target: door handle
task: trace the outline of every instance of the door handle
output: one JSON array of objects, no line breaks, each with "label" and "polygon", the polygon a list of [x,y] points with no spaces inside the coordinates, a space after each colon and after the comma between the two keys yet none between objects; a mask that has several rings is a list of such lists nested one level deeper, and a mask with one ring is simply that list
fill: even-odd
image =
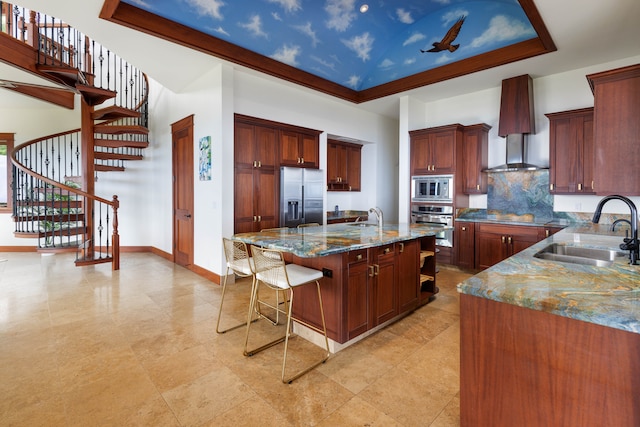
[{"label": "door handle", "polygon": [[380,265],[376,264],[374,266],[374,275],[377,276],[379,275],[379,266]]},{"label": "door handle", "polygon": [[186,214],[185,216],[186,218],[190,218],[193,216],[190,214]]},{"label": "door handle", "polygon": [[510,235],[508,238],[508,244],[512,244],[512,238]]},{"label": "door handle", "polygon": [[404,243],[400,242],[402,243],[399,243],[399,252],[402,253],[404,252]]},{"label": "door handle", "polygon": [[369,277],[373,277],[374,275],[374,266],[372,265],[371,264],[368,268],[370,269],[369,276]]}]

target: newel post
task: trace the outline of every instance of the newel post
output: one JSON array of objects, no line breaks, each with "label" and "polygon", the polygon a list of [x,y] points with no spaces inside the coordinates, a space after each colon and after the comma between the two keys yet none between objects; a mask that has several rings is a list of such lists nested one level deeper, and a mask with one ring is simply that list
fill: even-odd
[{"label": "newel post", "polygon": [[113,259],[112,264],[112,270],[119,270],[120,262],[120,249],[118,229],[118,218],[117,211],[119,207],[119,203],[118,196],[114,194],[113,199],[113,223],[112,246],[113,253],[112,256]]},{"label": "newel post", "polygon": [[29,13],[29,22],[26,29],[27,31],[26,40],[24,40],[24,32],[22,35],[23,41],[25,41],[32,47],[39,49],[39,32],[38,25],[36,21],[36,12],[32,10]]}]

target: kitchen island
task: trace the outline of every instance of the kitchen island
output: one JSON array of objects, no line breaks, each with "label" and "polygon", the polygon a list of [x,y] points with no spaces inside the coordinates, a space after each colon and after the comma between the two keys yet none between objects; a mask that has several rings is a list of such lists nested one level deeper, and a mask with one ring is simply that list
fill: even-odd
[{"label": "kitchen island", "polygon": [[[382,227],[369,223],[349,223],[310,227],[235,234],[233,238],[249,244],[284,251],[286,261],[323,271],[321,290],[331,351],[334,352],[399,319],[420,305],[428,302],[437,292],[435,269],[436,255],[435,234],[443,228],[417,224],[389,224]],[[296,315],[315,325],[321,325],[320,315],[312,287],[303,286],[296,294],[293,309]]]},{"label": "kitchen island", "polygon": [[618,251],[623,236],[609,233],[610,225],[583,224],[563,230],[459,284],[461,323],[461,425],[524,426],[557,425],[604,426],[640,426],[640,266],[629,265],[627,255],[616,257],[610,265],[601,267],[541,259],[535,256],[551,244]]}]

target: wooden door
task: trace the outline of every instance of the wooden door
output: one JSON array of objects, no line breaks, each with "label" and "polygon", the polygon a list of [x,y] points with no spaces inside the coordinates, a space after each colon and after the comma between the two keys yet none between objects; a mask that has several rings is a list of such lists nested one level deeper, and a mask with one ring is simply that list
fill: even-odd
[{"label": "wooden door", "polygon": [[194,188],[193,116],[189,116],[173,124],[172,123],[173,161],[173,174],[174,178],[173,187],[173,250],[174,262],[183,266],[187,266],[193,264],[193,254],[194,230],[193,211],[194,199],[193,192]]},{"label": "wooden door", "polygon": [[455,170],[455,143],[457,135],[457,131],[451,130],[452,131],[439,132],[433,135],[432,136],[432,173],[453,173]]},{"label": "wooden door", "polygon": [[361,146],[351,146],[348,148],[347,169],[347,177],[351,192],[352,191],[361,191]]},{"label": "wooden door", "polygon": [[426,174],[431,172],[431,146],[429,142],[429,134],[419,134],[421,135],[412,136],[411,141],[411,150],[410,154],[411,158],[410,160],[411,164],[411,174],[414,175]]},{"label": "wooden door", "polygon": [[[365,249],[360,251],[353,251],[349,255],[351,261],[352,256],[354,262],[349,262],[348,267],[347,302],[347,339],[351,339],[365,332],[369,329],[369,312],[368,308],[369,294],[369,282],[370,270],[367,260]],[[356,257],[360,254],[360,258]]]},{"label": "wooden door", "polygon": [[297,132],[285,131],[280,131],[280,154],[281,152],[280,164],[288,166],[301,166],[302,157],[300,147],[300,136]]}]

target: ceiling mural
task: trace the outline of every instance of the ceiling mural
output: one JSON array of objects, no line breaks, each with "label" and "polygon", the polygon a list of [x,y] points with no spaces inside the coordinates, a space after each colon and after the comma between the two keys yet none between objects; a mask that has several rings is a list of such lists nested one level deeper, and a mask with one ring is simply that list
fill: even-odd
[{"label": "ceiling mural", "polygon": [[123,0],[125,2],[158,15],[357,91],[387,83],[394,80],[536,37],[536,32],[517,0],[323,0],[238,0]]}]

